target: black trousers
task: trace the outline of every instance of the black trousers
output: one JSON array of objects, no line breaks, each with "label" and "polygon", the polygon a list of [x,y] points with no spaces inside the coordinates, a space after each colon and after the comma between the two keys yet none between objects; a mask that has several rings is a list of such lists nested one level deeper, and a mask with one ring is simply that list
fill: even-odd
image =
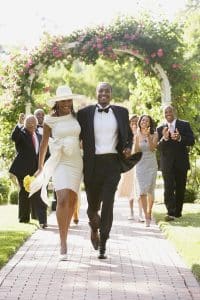
[{"label": "black trousers", "polygon": [[162,173],[164,181],[164,201],[167,209],[168,215],[177,217],[181,217],[182,211],[184,199],[186,185],[187,175],[187,170],[180,170],[176,168],[175,168],[170,171],[166,172],[163,171]]},{"label": "black trousers", "polygon": [[47,222],[47,206],[42,200],[40,196],[40,190],[33,195],[29,198],[29,194],[24,188],[23,183],[23,179],[18,178],[19,186],[20,186],[19,197],[19,211],[18,215],[20,223],[21,222],[28,222],[30,221],[30,217],[31,209],[35,212],[35,216],[38,220],[40,224],[46,224]]},{"label": "black trousers", "polygon": [[93,219],[96,218],[98,212],[101,208],[100,219],[100,227],[99,225],[100,233],[100,238],[103,240],[107,240],[112,226],[113,218],[113,214],[114,198],[117,187],[121,176],[120,173],[120,166],[117,154],[106,154],[102,155],[95,155],[95,162],[93,174],[91,179],[86,185],[86,191],[88,204],[88,208],[87,213],[90,221],[92,224]]}]

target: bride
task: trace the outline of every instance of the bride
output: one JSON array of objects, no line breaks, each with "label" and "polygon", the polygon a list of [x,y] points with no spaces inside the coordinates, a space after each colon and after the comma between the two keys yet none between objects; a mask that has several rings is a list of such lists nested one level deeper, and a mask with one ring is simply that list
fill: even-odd
[{"label": "bride", "polygon": [[[77,201],[77,196],[79,191],[82,174],[83,165],[79,141],[80,127],[75,115],[73,108],[73,100],[79,99],[78,95],[73,94],[70,88],[66,86],[57,87],[56,96],[48,101],[52,109],[51,115],[45,115],[43,136],[40,148],[39,157],[38,169],[35,174],[37,180],[42,178],[43,185],[41,195],[44,200],[45,196],[46,186],[51,176],[52,176],[53,185],[56,192],[57,202],[56,215],[59,229],[60,239],[60,260],[67,260],[67,239],[69,227]],[[49,144],[49,146],[51,155],[44,165],[45,155]],[[35,192],[34,181],[31,185],[31,193]]]}]

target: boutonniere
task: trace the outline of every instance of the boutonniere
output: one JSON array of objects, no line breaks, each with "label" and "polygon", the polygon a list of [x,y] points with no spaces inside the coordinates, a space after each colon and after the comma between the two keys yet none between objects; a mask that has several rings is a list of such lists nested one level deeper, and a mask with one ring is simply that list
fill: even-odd
[{"label": "boutonniere", "polygon": [[30,187],[31,183],[35,180],[35,176],[26,175],[23,180],[23,185],[26,191],[29,192],[30,192]]}]

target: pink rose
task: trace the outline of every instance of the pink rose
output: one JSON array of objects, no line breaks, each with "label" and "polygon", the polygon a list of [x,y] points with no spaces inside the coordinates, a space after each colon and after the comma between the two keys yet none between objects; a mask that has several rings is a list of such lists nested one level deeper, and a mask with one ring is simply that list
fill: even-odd
[{"label": "pink rose", "polygon": [[154,51],[153,54],[152,52],[150,56],[153,58],[157,57],[156,56],[156,53]]},{"label": "pink rose", "polygon": [[161,48],[157,50],[157,55],[158,57],[162,57],[164,55],[163,48],[162,50]]}]

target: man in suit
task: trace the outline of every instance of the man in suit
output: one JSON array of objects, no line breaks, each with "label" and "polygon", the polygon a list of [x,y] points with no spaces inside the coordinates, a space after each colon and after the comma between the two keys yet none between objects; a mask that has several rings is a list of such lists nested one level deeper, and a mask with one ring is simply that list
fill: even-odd
[{"label": "man in suit", "polygon": [[190,167],[189,162],[189,157],[188,146],[194,145],[194,135],[189,123],[189,122],[177,119],[176,116],[175,110],[170,104],[164,108],[164,115],[167,122],[161,126],[157,128],[158,136],[158,148],[160,152],[160,167],[162,172],[164,183],[164,200],[167,210],[167,214],[165,218],[166,221],[173,221],[176,217],[178,218],[182,216],[182,211],[185,191],[187,176],[187,172]]},{"label": "man in suit", "polygon": [[47,221],[47,207],[45,203],[41,199],[39,191],[29,198],[29,193],[24,189],[23,180],[26,175],[32,176],[35,172],[37,170],[38,164],[39,147],[41,139],[41,135],[36,131],[37,125],[37,120],[35,116],[31,115],[27,116],[23,123],[23,115],[20,113],[19,122],[13,131],[11,137],[15,144],[17,154],[10,168],[9,172],[16,176],[20,187],[19,194],[19,222],[29,223],[30,219],[30,215],[31,205],[32,204],[37,215],[37,217],[42,228],[45,228]]},{"label": "man in suit", "polygon": [[44,117],[45,113],[44,115],[44,110],[39,108],[34,111],[34,115],[37,119],[38,123],[37,126],[37,130],[42,136],[43,134],[43,129]]},{"label": "man in suit", "polygon": [[[128,110],[120,106],[110,105],[112,94],[112,90],[111,85],[105,82],[101,82],[97,87],[96,92],[98,104],[88,106],[78,111],[77,117],[81,127],[81,138],[83,146],[84,180],[87,197],[88,205],[87,213],[89,218],[89,224],[91,228],[91,241],[95,250],[100,249],[99,259],[105,259],[106,243],[111,229],[113,218],[113,212],[114,196],[120,179],[121,167],[118,154],[122,154],[126,157],[130,157],[132,144],[132,133],[130,129],[129,122]],[[101,206],[101,215],[97,214]],[[99,236],[98,229],[100,232],[100,241]]]}]

